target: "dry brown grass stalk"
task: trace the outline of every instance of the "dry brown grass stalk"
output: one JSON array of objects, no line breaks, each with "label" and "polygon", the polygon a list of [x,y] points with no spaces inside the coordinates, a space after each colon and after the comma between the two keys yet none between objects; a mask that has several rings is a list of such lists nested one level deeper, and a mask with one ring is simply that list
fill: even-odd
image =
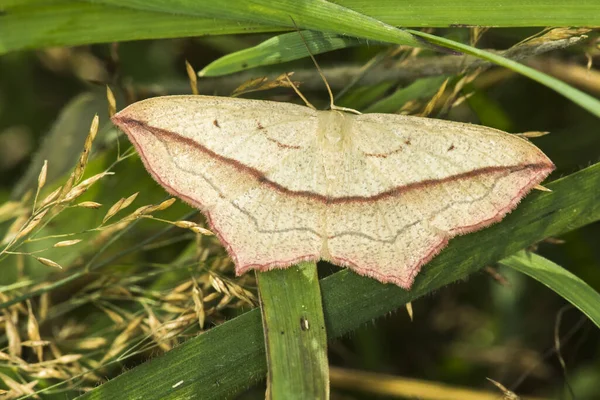
[{"label": "dry brown grass stalk", "polygon": [[198,95],[199,94],[196,73],[194,69],[188,61],[186,59],[185,64],[186,70],[190,84],[191,90],[194,95]]},{"label": "dry brown grass stalk", "polygon": [[[36,342],[42,342],[42,341],[39,329],[39,325],[32,308],[31,301],[28,300],[27,303],[28,314],[27,331],[27,335],[29,339],[29,342],[35,343]],[[31,346],[33,347],[39,362],[43,362],[43,348],[41,344]]]},{"label": "dry brown grass stalk", "polygon": [[[11,301],[24,293],[42,290],[42,295],[13,305],[0,313],[0,330],[5,336],[5,350],[0,352],[0,364],[14,368],[24,380],[20,381],[2,374],[0,380],[8,389],[3,398],[17,398],[24,395],[34,395],[39,379],[63,381],[66,386],[81,390],[82,382],[99,382],[114,360],[120,360],[157,349],[168,351],[180,341],[182,334],[194,335],[211,325],[225,321],[227,309],[256,305],[256,297],[243,283],[253,281],[245,278],[238,282],[228,277],[232,275],[231,262],[212,240],[208,247],[199,237],[213,234],[196,222],[183,220],[173,221],[154,217],[154,213],[166,210],[177,201],[173,198],[140,207],[114,222],[118,213],[131,205],[139,193],[125,196],[111,206],[98,226],[87,227],[78,232],[56,233],[48,228],[61,227],[63,211],[80,212],[101,208],[103,203],[89,199],[77,202],[90,188],[114,174],[111,168],[86,178],[84,174],[90,159],[92,144],[98,131],[97,116],[93,121],[77,165],[62,185],[48,180],[48,163],[44,164],[38,176],[37,193],[29,192],[22,199],[0,205],[0,222],[13,220],[2,242],[4,247],[0,249],[0,262],[9,257],[17,257],[18,265],[28,256],[47,266],[64,270],[50,273],[47,278],[0,294],[0,303]],[[142,217],[190,230],[196,234],[190,245],[198,246],[190,257],[180,262],[191,272],[174,280],[170,290],[152,288],[154,279],[143,269],[111,270],[111,264],[106,265],[106,272],[83,274],[82,283],[54,285],[62,278],[78,272],[103,249],[104,245]],[[83,307],[91,318],[103,318],[106,327],[99,329],[76,312]],[[63,259],[56,255],[65,246],[79,256]],[[151,271],[169,276],[171,269],[157,263]],[[32,246],[39,241],[65,238],[44,248]],[[120,155],[114,165],[129,157]],[[103,372],[96,374],[90,370],[96,368]],[[160,249],[148,246],[149,251]],[[45,251],[55,251],[46,256]],[[38,197],[42,200],[36,205]]]}]

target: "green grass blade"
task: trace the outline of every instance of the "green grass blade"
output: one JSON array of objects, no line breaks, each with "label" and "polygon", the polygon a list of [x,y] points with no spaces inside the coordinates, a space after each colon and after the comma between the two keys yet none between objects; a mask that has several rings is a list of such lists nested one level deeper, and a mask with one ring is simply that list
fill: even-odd
[{"label": "green grass blade", "polygon": [[297,31],[276,36],[265,41],[256,46],[226,55],[212,62],[197,74],[202,77],[220,76],[258,67],[291,61],[310,56],[307,47],[313,55],[353,46],[359,45],[360,41],[354,38],[344,37],[334,34],[312,31],[302,31],[305,42]]},{"label": "green grass blade", "polygon": [[461,43],[422,32],[409,30],[415,35],[428,40],[433,43],[466,53],[508,68],[532,79],[554,90],[590,112],[596,116],[600,117],[600,101],[593,97],[555,78],[512,60],[508,59],[496,54],[469,46]]},{"label": "green grass blade", "polygon": [[571,303],[589,318],[600,328],[600,294],[579,278],[567,270],[547,259],[534,253],[521,251],[513,255],[500,261],[499,263],[519,271],[539,281],[548,287]]},{"label": "green grass blade", "polygon": [[194,36],[228,34],[244,32],[248,33],[281,30],[276,27],[270,27],[250,22],[244,23],[241,29],[239,22],[192,16],[177,15],[116,7],[107,5],[58,0],[53,2],[40,2],[36,4],[20,4],[5,7],[4,14],[0,14],[0,55],[11,51],[52,46],[77,45],[93,43],[158,38],[170,38]]},{"label": "green grass blade", "polygon": [[212,0],[174,0],[167,2],[160,0],[98,0],[103,3],[136,9],[162,12],[177,13],[222,19],[230,19],[257,22],[267,25],[274,25],[289,29],[301,28],[341,34],[352,32],[352,36],[418,47],[424,47],[425,42],[402,30],[378,20],[326,0],[280,0],[275,2],[271,0],[255,0],[251,2],[244,0],[229,0],[225,2],[216,2]]},{"label": "green grass blade", "polygon": [[[40,48],[50,46],[75,45],[116,41],[258,32],[270,32],[282,30],[281,26],[261,23],[240,11],[241,20],[235,20],[233,15],[219,18],[184,15],[173,3],[166,3],[168,8],[164,13],[139,10],[117,6],[94,3],[77,2],[69,0],[0,0],[0,54],[16,50]],[[512,0],[502,0],[491,4],[485,0],[474,0],[463,4],[448,0],[406,0],[399,7],[398,0],[338,0],[338,4],[394,26],[431,27],[444,27],[460,24],[478,26],[514,27],[521,26],[600,26],[600,2],[593,1],[571,2],[566,6],[558,0],[538,0],[527,2]],[[359,34],[351,28],[340,33]],[[327,24],[328,13],[321,28],[313,28],[320,31]],[[212,2],[227,6],[227,2]],[[289,26],[289,16],[284,25]]]},{"label": "green grass blade", "polygon": [[335,2],[344,6],[395,26],[416,27],[483,26],[505,27],[534,26],[542,27],[553,26],[600,26],[600,3],[593,0],[589,1],[567,2],[559,0],[531,0],[526,2],[517,0],[500,0],[492,2],[485,0],[456,1],[450,0],[339,0]]},{"label": "green grass blade", "polygon": [[278,269],[256,274],[261,302],[262,317],[267,353],[269,394],[274,399],[329,399],[329,371],[327,357],[327,341],[321,296],[316,263],[303,263],[284,270]]},{"label": "green grass blade", "polygon": [[[597,189],[600,185],[600,167],[599,163],[547,185],[553,192],[541,192],[530,194],[515,211],[498,224],[478,232],[453,239],[448,248],[424,268],[409,292],[392,285],[385,285],[344,270],[320,281],[328,338],[338,337],[377,317],[382,316],[421,296],[457,280],[464,279],[484,266],[502,259],[549,236],[556,236],[600,220],[600,204],[597,200]],[[264,378],[266,371],[264,349],[259,310],[254,310],[221,325],[185,343],[162,356],[131,370],[84,395],[82,399],[127,398],[182,398],[195,396],[205,398],[220,398],[233,395],[252,383]],[[182,381],[177,387],[172,387]]]}]

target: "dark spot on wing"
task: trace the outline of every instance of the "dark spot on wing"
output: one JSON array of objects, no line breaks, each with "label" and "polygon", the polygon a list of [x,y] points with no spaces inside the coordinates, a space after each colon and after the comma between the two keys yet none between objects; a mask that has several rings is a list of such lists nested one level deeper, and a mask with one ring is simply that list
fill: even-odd
[{"label": "dark spot on wing", "polygon": [[213,125],[218,128],[220,128],[220,127],[219,123],[217,119],[216,118],[213,122]]},{"label": "dark spot on wing", "polygon": [[455,146],[452,144],[448,149],[447,151],[451,151],[455,149]]},{"label": "dark spot on wing", "polygon": [[405,140],[404,142],[407,146],[411,145],[411,140],[409,139]]},{"label": "dark spot on wing", "polygon": [[260,129],[264,129],[264,127],[258,120],[257,123],[257,129],[262,130]]}]

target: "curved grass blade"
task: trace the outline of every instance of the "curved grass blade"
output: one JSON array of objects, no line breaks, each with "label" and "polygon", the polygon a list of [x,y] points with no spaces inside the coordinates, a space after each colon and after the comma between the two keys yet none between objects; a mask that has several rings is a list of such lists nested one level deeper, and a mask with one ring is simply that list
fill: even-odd
[{"label": "curved grass blade", "polygon": [[408,30],[413,34],[438,45],[443,46],[472,55],[510,69],[534,80],[544,85],[566,97],[590,112],[596,116],[600,117],[600,101],[593,97],[555,78],[512,60],[503,57],[484,50],[479,49],[448,39],[418,31]]},{"label": "curved grass blade", "polygon": [[[344,270],[334,274],[320,281],[328,338],[338,337],[373,319],[386,314],[421,296],[450,283],[462,279],[486,265],[495,262],[547,237],[559,235],[596,221],[600,220],[600,204],[595,193],[600,185],[600,163],[546,185],[554,192],[534,193],[528,196],[517,209],[500,223],[479,232],[453,239],[449,246],[423,270],[409,292],[392,285],[385,285]],[[220,399],[238,392],[252,383],[263,379],[267,370],[259,310],[253,310],[212,329],[165,354],[130,371],[81,396],[82,399],[99,399],[120,397],[153,398],[196,397]]]},{"label": "curved grass blade", "polygon": [[465,1],[443,0],[426,1],[418,0],[335,0],[339,4],[395,26],[416,27],[479,27],[483,26],[504,27],[514,27],[581,26],[600,27],[600,3],[592,1],[566,2],[542,0],[537,0],[526,2],[515,0],[504,0],[492,2],[484,0],[473,0]]},{"label": "curved grass blade", "polygon": [[[280,26],[262,24],[248,19],[241,21],[224,17],[219,19],[177,14],[174,8],[164,13],[150,12],[94,3],[75,2],[68,0],[13,0],[0,2],[0,54],[12,51],[45,47],[143,39],[185,37],[207,35],[282,31]],[[453,0],[441,0],[434,2],[425,2],[417,0],[406,0],[400,8],[396,0],[380,0],[376,2],[360,0],[337,0],[338,4],[394,26],[447,27],[459,23],[464,25],[505,27],[540,26],[600,26],[600,3],[591,1],[585,2],[571,2],[568,7],[557,7],[554,2],[540,1],[533,6],[517,0],[505,0],[492,10],[487,0],[473,0],[462,5]],[[530,12],[530,7],[535,7],[535,12]],[[352,30],[345,30],[349,34],[354,34]]]},{"label": "curved grass blade", "polygon": [[174,0],[167,2],[160,0],[97,0],[101,3],[142,10],[227,19],[233,19],[241,21],[249,21],[278,26],[282,29],[295,29],[296,24],[299,28],[342,34],[349,34],[355,37],[361,37],[372,40],[384,41],[416,47],[428,47],[427,42],[393,26],[335,3],[324,0],[281,0],[277,1],[267,0],[255,0],[251,2],[244,0],[229,0],[225,2],[217,2],[210,0]]},{"label": "curved grass blade", "polygon": [[255,22],[246,22],[242,26],[236,21],[152,12],[91,3],[58,0],[51,2],[45,1],[37,3],[33,2],[6,6],[0,14],[0,55],[14,50],[32,49],[50,46],[78,45],[94,43],[159,38],[170,38],[194,36],[277,31],[282,28],[266,26]]},{"label": "curved grass blade", "polygon": [[320,289],[316,263],[300,263],[287,269],[279,269],[256,273],[261,303],[262,320],[267,352],[268,378],[268,387],[267,391],[272,399],[325,399],[329,398],[329,373],[327,357],[327,341]]},{"label": "curved grass blade", "polygon": [[319,54],[339,49],[360,45],[361,43],[357,38],[345,37],[334,34],[315,31],[303,31],[302,33],[307,43],[302,42],[302,38],[298,32],[288,33],[276,36],[265,41],[256,46],[226,55],[212,62],[197,74],[201,77],[220,76],[258,67],[291,61],[309,56],[307,44],[311,54]]},{"label": "curved grass blade", "polygon": [[583,313],[600,328],[600,294],[582,280],[567,270],[547,259],[537,254],[525,251],[521,251],[513,255],[498,262],[499,263],[523,273],[535,279],[548,287],[571,303]]}]

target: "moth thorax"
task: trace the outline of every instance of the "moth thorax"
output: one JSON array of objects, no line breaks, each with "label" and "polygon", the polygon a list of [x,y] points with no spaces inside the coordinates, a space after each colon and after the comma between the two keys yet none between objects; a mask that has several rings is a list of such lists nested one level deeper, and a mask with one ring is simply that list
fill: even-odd
[{"label": "moth thorax", "polygon": [[349,131],[346,125],[350,122],[350,118],[341,112],[335,111],[320,111],[318,115],[318,138],[320,139],[322,147],[326,150],[339,151],[344,149],[347,144],[348,134]]}]

